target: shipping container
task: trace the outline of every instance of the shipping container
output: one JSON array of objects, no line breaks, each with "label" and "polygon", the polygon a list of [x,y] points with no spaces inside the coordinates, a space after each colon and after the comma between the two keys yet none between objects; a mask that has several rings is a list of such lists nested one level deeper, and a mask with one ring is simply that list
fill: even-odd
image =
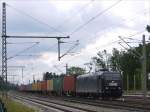
[{"label": "shipping container", "polygon": [[40,91],[41,91],[41,82],[37,82],[37,90]]},{"label": "shipping container", "polygon": [[53,79],[49,80],[47,80],[47,91],[53,91]]},{"label": "shipping container", "polygon": [[63,83],[63,90],[65,94],[66,92],[69,93],[75,93],[76,87],[76,76],[72,75],[68,76],[64,76]]},{"label": "shipping container", "polygon": [[53,81],[53,91],[57,93],[61,93],[63,90],[63,77],[57,77],[59,78],[54,78]]},{"label": "shipping container", "polygon": [[47,81],[42,81],[41,84],[41,89],[42,91],[46,91],[47,89]]},{"label": "shipping container", "polygon": [[35,90],[35,86],[33,82],[31,85],[32,85],[32,91],[35,91],[34,88]]},{"label": "shipping container", "polygon": [[35,91],[39,90],[38,89],[38,86],[36,82],[35,84]]},{"label": "shipping container", "polygon": [[37,91],[37,83],[33,83],[32,86],[32,91]]}]

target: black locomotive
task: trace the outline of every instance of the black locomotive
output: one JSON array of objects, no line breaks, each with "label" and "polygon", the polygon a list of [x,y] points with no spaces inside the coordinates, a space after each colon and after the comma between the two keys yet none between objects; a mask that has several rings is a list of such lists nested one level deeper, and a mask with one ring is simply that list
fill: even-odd
[{"label": "black locomotive", "polygon": [[21,91],[37,93],[49,93],[53,95],[53,93],[60,93],[59,95],[77,96],[84,97],[99,97],[106,98],[113,97],[118,98],[122,96],[122,81],[121,74],[117,72],[112,72],[104,70],[105,71],[99,71],[82,75],[65,75],[64,77],[54,78],[53,79],[39,82],[25,85],[21,85],[19,89]]},{"label": "black locomotive", "polygon": [[121,74],[117,72],[104,71],[100,71],[98,72],[82,75],[77,77],[76,82],[76,94],[79,96],[85,96],[100,97],[104,98],[105,97],[118,97],[122,96],[122,81]]}]

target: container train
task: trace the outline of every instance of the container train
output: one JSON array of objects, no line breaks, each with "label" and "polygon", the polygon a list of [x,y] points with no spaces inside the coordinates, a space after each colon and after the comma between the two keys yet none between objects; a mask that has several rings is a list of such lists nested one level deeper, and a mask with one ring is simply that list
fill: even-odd
[{"label": "container train", "polygon": [[20,91],[29,92],[40,93],[44,93],[54,95],[68,95],[72,96],[89,97],[103,97],[101,98],[109,97],[113,97],[117,98],[122,96],[122,79],[120,73],[116,72],[104,71],[98,71],[100,72],[91,73],[77,76],[75,75],[67,75],[63,77],[53,78],[50,80],[42,81],[30,84],[25,85],[21,85],[19,88]]}]

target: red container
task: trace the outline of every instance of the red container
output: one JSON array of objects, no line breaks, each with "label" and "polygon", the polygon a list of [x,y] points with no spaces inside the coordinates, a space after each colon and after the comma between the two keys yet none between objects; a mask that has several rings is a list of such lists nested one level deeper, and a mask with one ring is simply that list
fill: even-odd
[{"label": "red container", "polygon": [[66,92],[75,92],[76,86],[76,77],[72,75],[70,76],[64,76],[63,85],[63,91]]},{"label": "red container", "polygon": [[47,89],[47,81],[42,81],[41,84],[41,89],[42,91],[46,91]]}]

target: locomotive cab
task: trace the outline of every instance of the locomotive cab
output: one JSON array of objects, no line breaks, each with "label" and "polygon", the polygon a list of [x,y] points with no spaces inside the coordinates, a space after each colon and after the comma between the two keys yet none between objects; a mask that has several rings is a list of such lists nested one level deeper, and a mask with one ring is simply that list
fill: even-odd
[{"label": "locomotive cab", "polygon": [[104,96],[116,97],[120,97],[122,94],[122,81],[121,74],[117,72],[104,72],[103,76],[102,80],[103,78],[102,84],[103,82],[102,86],[103,84],[103,92]]}]

